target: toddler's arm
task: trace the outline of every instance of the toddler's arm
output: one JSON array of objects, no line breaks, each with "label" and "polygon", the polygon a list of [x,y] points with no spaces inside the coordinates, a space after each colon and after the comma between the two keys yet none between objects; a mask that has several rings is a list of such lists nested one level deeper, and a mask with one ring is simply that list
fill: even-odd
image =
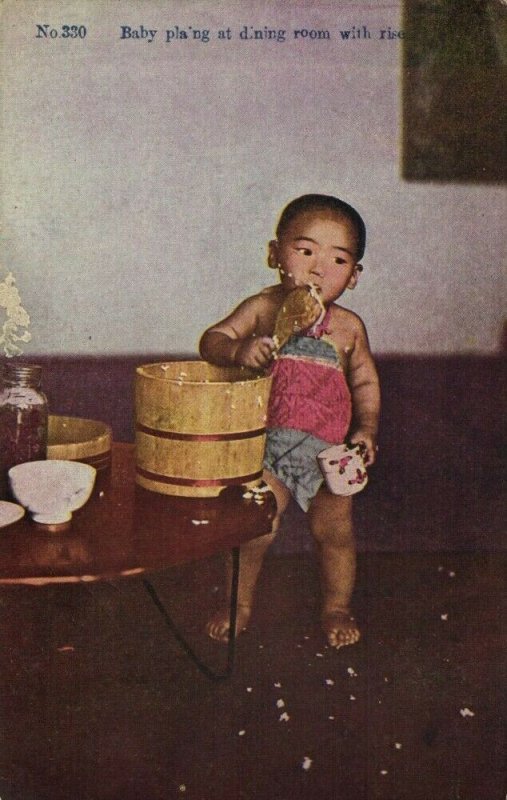
[{"label": "toddler's arm", "polygon": [[349,438],[350,443],[365,442],[367,449],[366,462],[371,464],[376,460],[376,442],[380,410],[380,390],[377,372],[370,349],[366,332],[363,323],[358,320],[354,346],[349,363],[348,383],[352,398],[353,420],[352,432]]},{"label": "toddler's arm", "polygon": [[262,308],[257,296],[246,300],[230,315],[207,330],[201,338],[199,345],[200,354],[205,360],[220,366],[245,366],[253,368],[265,368],[271,361],[274,349],[274,342],[269,336],[257,336],[260,314]]}]

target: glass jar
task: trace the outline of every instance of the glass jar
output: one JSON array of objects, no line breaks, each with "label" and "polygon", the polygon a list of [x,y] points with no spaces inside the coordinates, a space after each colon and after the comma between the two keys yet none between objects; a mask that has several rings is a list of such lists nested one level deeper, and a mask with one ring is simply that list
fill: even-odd
[{"label": "glass jar", "polygon": [[40,388],[42,368],[36,365],[9,363],[5,363],[3,367],[2,382],[0,390],[0,497],[8,497],[8,470],[14,465],[28,461],[41,460],[46,458],[47,446],[48,416],[47,400]]}]

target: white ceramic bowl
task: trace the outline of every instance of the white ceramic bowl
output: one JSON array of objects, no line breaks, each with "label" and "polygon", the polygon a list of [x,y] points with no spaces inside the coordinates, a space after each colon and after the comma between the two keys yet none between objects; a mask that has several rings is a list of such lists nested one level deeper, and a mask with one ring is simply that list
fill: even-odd
[{"label": "white ceramic bowl", "polygon": [[96,479],[96,469],[90,465],[81,462],[62,460],[42,460],[22,463],[11,468],[8,473],[12,491],[19,503],[29,510],[34,520],[39,523],[50,525],[60,524],[70,521],[72,512],[82,507],[90,497]]}]

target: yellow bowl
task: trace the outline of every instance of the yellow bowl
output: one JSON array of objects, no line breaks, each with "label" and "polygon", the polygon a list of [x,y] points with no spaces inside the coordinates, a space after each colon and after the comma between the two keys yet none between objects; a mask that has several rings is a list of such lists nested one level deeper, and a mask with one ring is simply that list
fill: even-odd
[{"label": "yellow bowl", "polygon": [[79,461],[87,463],[99,470],[110,468],[111,458],[112,431],[110,426],[100,421],[74,417],[50,415],[48,426],[48,438],[47,459]]}]

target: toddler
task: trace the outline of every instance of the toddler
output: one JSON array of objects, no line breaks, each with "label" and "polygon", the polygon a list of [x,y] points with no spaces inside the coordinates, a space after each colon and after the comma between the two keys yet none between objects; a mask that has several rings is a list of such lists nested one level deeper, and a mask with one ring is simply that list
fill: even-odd
[{"label": "toddler", "polygon": [[[230,315],[207,330],[199,341],[202,358],[217,365],[236,365],[272,371],[273,381],[268,410],[264,477],[277,499],[277,513],[271,533],[241,547],[237,631],[245,629],[251,614],[254,590],[265,553],[275,535],[291,495],[309,515],[310,528],[317,545],[320,560],[322,589],[321,623],[329,644],[336,647],[355,643],[361,636],[350,607],[355,578],[356,554],[352,521],[352,497],[333,495],[325,488],[316,457],[321,450],[345,440],[352,444],[364,443],[365,461],[370,465],[375,461],[380,399],[378,378],[363,323],[357,315],[334,302],[348,289],[354,289],[359,278],[366,237],[364,222],[354,207],[331,195],[308,194],[294,200],[283,210],[276,231],[276,238],[268,244],[268,265],[279,271],[280,282],[243,301]],[[324,319],[302,334],[291,336],[274,359],[275,343],[272,337],[277,314],[290,290],[303,285],[315,286],[325,308]],[[206,627],[211,637],[223,642],[228,641],[229,612],[225,609],[214,616]]]}]

